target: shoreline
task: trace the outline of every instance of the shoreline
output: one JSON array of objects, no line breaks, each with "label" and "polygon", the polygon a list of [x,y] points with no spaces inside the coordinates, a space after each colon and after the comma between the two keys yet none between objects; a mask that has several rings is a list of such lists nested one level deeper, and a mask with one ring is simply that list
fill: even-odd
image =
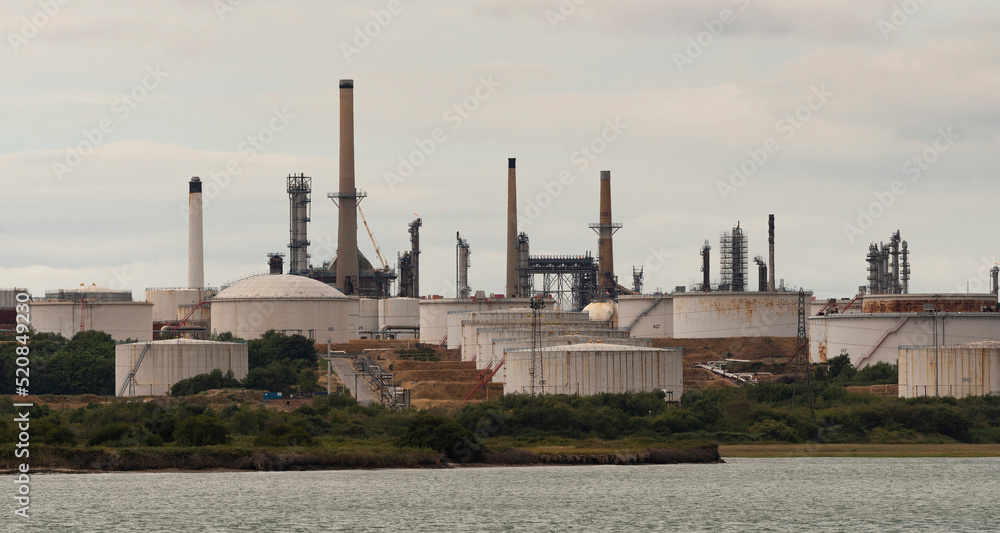
[{"label": "shoreline", "polygon": [[[525,449],[511,449],[486,452],[481,461],[451,462],[444,454],[427,450],[394,450],[388,454],[311,451],[234,450],[195,449],[171,450],[146,449],[138,450],[95,449],[91,450],[48,448],[31,470],[32,474],[75,474],[132,472],[141,473],[234,472],[344,470],[479,468],[513,466],[578,466],[723,463],[717,445],[712,444],[694,447],[670,449],[651,448],[635,453],[538,453]],[[8,460],[0,463],[0,475],[15,474],[14,465]]]},{"label": "shoreline", "polygon": [[768,444],[743,444],[719,445],[720,455],[725,458],[789,458],[812,457],[851,457],[864,458],[868,457],[915,458],[922,457],[937,458],[984,457],[1000,457],[1000,444],[966,444],[962,443],[926,444],[815,443],[792,444],[788,443],[772,443]]}]

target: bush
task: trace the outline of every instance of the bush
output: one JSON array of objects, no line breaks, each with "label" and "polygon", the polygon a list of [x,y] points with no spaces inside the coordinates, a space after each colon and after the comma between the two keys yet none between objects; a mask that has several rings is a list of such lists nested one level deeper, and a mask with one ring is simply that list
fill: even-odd
[{"label": "bush", "polygon": [[267,446],[271,447],[288,446],[313,446],[314,442],[311,435],[303,428],[282,423],[273,426],[268,429],[265,434],[259,436],[254,439],[255,446]]},{"label": "bush", "polygon": [[442,417],[420,414],[413,421],[404,435],[397,439],[397,445],[401,447],[428,448],[445,454],[450,459],[462,462],[477,461],[482,459],[485,449],[481,442],[468,430],[456,422]]},{"label": "bush", "polygon": [[179,444],[185,446],[200,446],[222,444],[226,443],[228,438],[228,429],[224,423],[216,417],[208,415],[198,415],[184,419],[178,423],[173,435],[175,441]]},{"label": "bush", "polygon": [[801,441],[797,433],[793,429],[783,422],[772,419],[768,419],[750,426],[748,433],[762,436],[764,440],[791,442],[796,443]]},{"label": "bush", "polygon": [[93,434],[88,440],[88,446],[94,446],[105,445],[118,447],[125,446],[159,446],[163,444],[162,438],[150,432],[140,425],[123,422],[116,422],[103,427]]},{"label": "bush", "polygon": [[175,397],[193,395],[205,391],[215,389],[227,389],[242,388],[242,383],[234,377],[234,373],[230,370],[224,375],[220,369],[215,369],[208,373],[196,375],[190,378],[179,381],[171,387],[171,396]]}]

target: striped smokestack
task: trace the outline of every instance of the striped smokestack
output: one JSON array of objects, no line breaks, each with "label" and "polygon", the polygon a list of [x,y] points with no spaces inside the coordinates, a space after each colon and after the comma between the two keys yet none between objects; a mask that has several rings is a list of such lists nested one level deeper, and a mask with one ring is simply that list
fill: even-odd
[{"label": "striped smokestack", "polygon": [[515,158],[508,158],[508,180],[507,247],[506,278],[506,291],[509,297],[518,297],[519,279],[517,269],[518,260],[517,231],[516,181]]},{"label": "striped smokestack", "polygon": [[354,129],[354,111],[353,80],[340,80],[340,132],[339,213],[337,264],[337,288],[346,295],[356,294],[358,287],[359,265],[357,239],[357,196],[355,180]]},{"label": "striped smokestack", "polygon": [[192,289],[204,288],[203,219],[202,184],[199,177],[193,177],[189,183],[189,210],[188,287]]}]

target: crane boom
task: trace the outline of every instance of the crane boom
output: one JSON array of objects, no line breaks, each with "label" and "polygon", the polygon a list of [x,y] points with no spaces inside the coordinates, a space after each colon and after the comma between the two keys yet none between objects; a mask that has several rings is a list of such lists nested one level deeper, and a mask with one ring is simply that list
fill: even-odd
[{"label": "crane boom", "polygon": [[368,224],[360,207],[360,204],[358,204],[357,208],[366,229],[373,244],[376,254],[382,265],[383,269],[388,269],[388,264],[382,255],[379,247],[377,244]]}]

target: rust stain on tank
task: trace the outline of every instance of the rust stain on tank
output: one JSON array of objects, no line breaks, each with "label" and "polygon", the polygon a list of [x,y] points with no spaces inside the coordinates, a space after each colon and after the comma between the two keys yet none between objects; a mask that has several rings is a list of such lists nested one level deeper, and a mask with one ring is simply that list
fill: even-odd
[{"label": "rust stain on tank", "polygon": [[864,299],[862,305],[862,313],[922,313],[924,304],[934,304],[935,310],[939,312],[979,312],[996,304],[991,298],[976,297],[968,298],[938,298],[934,297],[922,298],[908,298],[904,297],[898,298],[869,297]]},{"label": "rust stain on tank", "polygon": [[824,363],[828,361],[827,351],[828,347],[826,342],[821,342],[818,346],[818,352],[819,362]]}]

